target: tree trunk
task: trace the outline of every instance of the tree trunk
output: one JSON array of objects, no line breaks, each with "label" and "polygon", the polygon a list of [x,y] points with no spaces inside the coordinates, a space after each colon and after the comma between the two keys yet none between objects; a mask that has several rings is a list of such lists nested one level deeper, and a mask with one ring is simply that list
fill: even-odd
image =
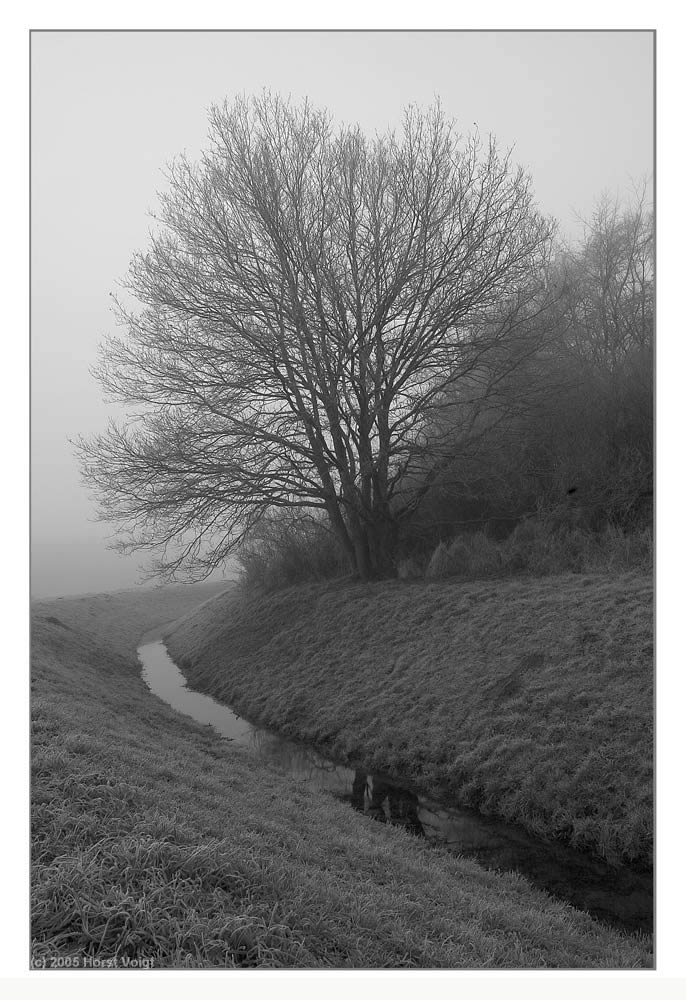
[{"label": "tree trunk", "polygon": [[370,550],[368,542],[367,534],[363,525],[359,522],[353,527],[352,534],[352,538],[355,556],[355,572],[362,581],[367,581],[372,579],[374,574]]},{"label": "tree trunk", "polygon": [[384,518],[367,525],[356,519],[356,523],[351,529],[355,558],[354,571],[361,580],[383,579],[395,576],[395,551],[397,540],[397,526],[388,519]]},{"label": "tree trunk", "polygon": [[386,514],[382,514],[368,530],[369,545],[374,574],[378,578],[388,578],[395,575],[395,561],[398,532],[397,524]]},{"label": "tree trunk", "polygon": [[395,559],[398,536],[398,525],[390,513],[387,503],[378,503],[368,510],[350,485],[347,491],[348,502],[345,516],[335,500],[327,504],[327,510],[332,527],[339,538],[348,557],[352,572],[362,581],[387,578],[395,576]]}]

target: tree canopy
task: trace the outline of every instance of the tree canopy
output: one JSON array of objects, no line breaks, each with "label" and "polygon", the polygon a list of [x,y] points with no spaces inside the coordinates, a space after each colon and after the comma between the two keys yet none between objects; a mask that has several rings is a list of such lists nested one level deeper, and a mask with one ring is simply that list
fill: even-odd
[{"label": "tree canopy", "polygon": [[402,129],[369,139],[358,126],[335,127],[327,113],[267,93],[212,109],[208,148],[197,164],[180,157],[170,166],[148,249],[134,257],[125,285],[140,307],[115,306],[124,335],[105,339],[96,373],[105,391],[128,405],[130,418],[79,444],[85,480],[98,492],[101,517],[116,523],[122,549],[149,549],[156,553],[155,571],[169,576],[184,570],[201,576],[220,564],[264,516],[286,509],[325,519],[362,579],[391,572],[398,528],[452,457],[434,445],[429,453],[424,431],[461,385],[476,387],[483,400],[495,395],[506,374],[534,349],[541,327],[543,277],[554,225],[537,211],[528,175],[499,150],[493,137],[461,136],[439,107],[406,110]]}]

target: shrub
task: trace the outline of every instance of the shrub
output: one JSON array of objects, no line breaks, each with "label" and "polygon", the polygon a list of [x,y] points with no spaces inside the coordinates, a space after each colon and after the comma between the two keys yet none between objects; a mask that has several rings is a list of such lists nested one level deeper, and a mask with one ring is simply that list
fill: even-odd
[{"label": "shrub", "polygon": [[348,567],[337,541],[323,523],[312,519],[267,518],[263,521],[244,544],[237,556],[242,570],[241,581],[247,588],[268,592],[284,588],[297,583],[335,578],[344,574]]},{"label": "shrub", "polygon": [[471,565],[470,550],[462,537],[457,537],[448,548],[448,556],[450,568],[450,575],[465,576],[469,576],[471,571]]},{"label": "shrub", "polygon": [[501,546],[482,531],[466,537],[461,544],[467,549],[468,557],[467,562],[471,576],[490,576],[499,572],[504,564],[501,552]]},{"label": "shrub", "polygon": [[413,580],[420,579],[423,575],[422,569],[416,560],[410,557],[399,560],[397,564],[397,575],[399,579],[408,580]]},{"label": "shrub", "polygon": [[440,542],[432,554],[425,573],[426,579],[439,579],[451,575],[451,560],[448,552],[448,548],[444,542]]},{"label": "shrub", "polygon": [[616,526],[609,525],[603,534],[603,541],[606,563],[611,569],[638,568],[651,572],[653,566],[654,551],[652,530],[648,528],[638,531],[626,533]]},{"label": "shrub", "polygon": [[609,525],[600,533],[587,528],[562,526],[551,517],[529,518],[518,525],[508,539],[498,542],[482,532],[459,536],[448,545],[443,541],[434,549],[425,574],[427,580],[456,576],[472,579],[521,573],[542,576],[558,573],[637,569],[651,571],[653,564],[653,538],[651,529],[626,533],[616,526]]}]

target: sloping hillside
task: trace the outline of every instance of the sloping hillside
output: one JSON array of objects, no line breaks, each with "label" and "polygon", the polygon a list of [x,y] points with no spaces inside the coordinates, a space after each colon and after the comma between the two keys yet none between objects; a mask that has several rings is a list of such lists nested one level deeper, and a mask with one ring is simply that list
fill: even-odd
[{"label": "sloping hillside", "polygon": [[138,587],[102,593],[33,601],[31,607],[32,621],[46,620],[66,625],[71,629],[91,636],[98,642],[121,653],[134,653],[143,634],[198,610],[204,602],[224,592],[231,592],[235,587],[233,580],[185,585],[180,584],[161,587]]},{"label": "sloping hillside", "polygon": [[611,860],[649,866],[652,861],[652,727],[653,707],[652,580],[630,573],[612,576],[571,576],[484,582],[338,584],[302,586],[264,597],[250,597],[238,590],[212,600],[170,632],[166,644],[193,686],[231,704],[239,714],[320,746],[332,756],[415,781],[425,792],[440,790],[457,801],[522,824],[533,833],[597,852]]},{"label": "sloping hillside", "polygon": [[34,610],[32,637],[32,960],[35,968],[58,958],[65,968],[140,967],[381,968],[422,967],[439,968],[633,968],[652,964],[649,941],[620,934],[536,890],[518,876],[486,871],[471,861],[435,851],[398,828],[367,823],[345,805],[274,773],[247,750],[226,743],[156,699],[145,687],[131,649],[136,638],[125,639],[127,622],[132,636],[168,618],[178,594],[165,612],[160,595],[102,595],[83,602],[45,602]]}]

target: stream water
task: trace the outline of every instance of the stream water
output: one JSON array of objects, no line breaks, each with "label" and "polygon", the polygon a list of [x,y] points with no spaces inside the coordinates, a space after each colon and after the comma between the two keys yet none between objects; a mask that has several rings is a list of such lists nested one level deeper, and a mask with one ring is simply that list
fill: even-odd
[{"label": "stream water", "polygon": [[286,739],[273,732],[247,722],[213,698],[189,689],[183,674],[170,658],[162,641],[145,638],[138,649],[143,679],[153,693],[178,711],[214,728],[222,737],[252,748],[259,757],[298,779],[349,802],[356,809],[380,821],[403,825],[411,832],[463,855],[476,858],[484,867],[521,872],[535,885],[614,926],[651,933],[653,928],[653,875],[608,865],[604,861],[569,848],[535,839],[520,827],[483,816],[475,811],[450,805],[426,797],[411,786],[363,768],[354,769],[325,758],[311,748]]}]

